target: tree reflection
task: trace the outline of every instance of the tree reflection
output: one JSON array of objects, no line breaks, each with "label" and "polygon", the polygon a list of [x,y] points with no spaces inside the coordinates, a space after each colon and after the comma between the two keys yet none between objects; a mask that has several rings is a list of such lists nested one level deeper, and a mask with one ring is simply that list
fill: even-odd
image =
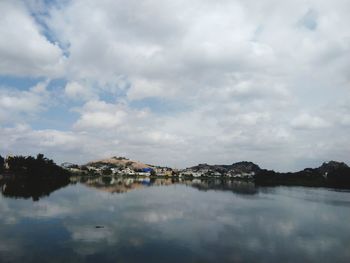
[{"label": "tree reflection", "polygon": [[21,178],[19,179],[16,178],[12,179],[4,179],[0,181],[1,191],[2,195],[6,197],[20,198],[24,198],[26,199],[31,198],[35,201],[38,201],[41,197],[50,195],[50,193],[68,185],[70,183],[69,178],[61,178],[57,180],[49,179],[34,180]]}]

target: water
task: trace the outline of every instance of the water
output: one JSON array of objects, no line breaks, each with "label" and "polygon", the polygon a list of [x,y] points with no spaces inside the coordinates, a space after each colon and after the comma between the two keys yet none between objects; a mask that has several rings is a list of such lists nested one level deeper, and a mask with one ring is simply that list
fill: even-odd
[{"label": "water", "polygon": [[288,187],[256,188],[252,183],[242,182],[200,181],[200,180],[174,183],[170,180],[140,181],[99,178],[70,185],[55,191],[48,196],[41,196],[38,201],[21,198],[17,195],[0,196],[0,262],[246,262],[350,262],[350,192],[321,188]]}]

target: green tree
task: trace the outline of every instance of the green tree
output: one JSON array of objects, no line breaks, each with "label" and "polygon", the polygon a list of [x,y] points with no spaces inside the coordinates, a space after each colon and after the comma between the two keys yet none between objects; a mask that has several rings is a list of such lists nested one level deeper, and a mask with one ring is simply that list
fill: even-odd
[{"label": "green tree", "polygon": [[104,175],[111,175],[112,174],[112,170],[109,168],[107,168],[103,170],[102,173]]},{"label": "green tree", "polygon": [[39,153],[38,155],[37,153],[37,160],[42,161],[44,161],[46,159],[43,154]]}]

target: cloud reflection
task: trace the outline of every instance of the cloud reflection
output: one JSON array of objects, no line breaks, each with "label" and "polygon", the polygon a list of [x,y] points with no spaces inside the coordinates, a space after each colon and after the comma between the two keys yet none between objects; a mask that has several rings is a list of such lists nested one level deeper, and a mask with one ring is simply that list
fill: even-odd
[{"label": "cloud reflection", "polygon": [[333,191],[326,189],[313,189],[298,187],[258,188],[253,196],[230,191],[200,191],[186,184],[163,184],[159,182],[153,186],[136,187],[138,191],[129,191],[124,194],[112,194],[93,187],[80,184],[70,186],[54,193],[38,202],[0,197],[0,256],[9,258],[11,262],[18,262],[29,256],[39,253],[44,259],[57,258],[65,261],[84,262],[98,259],[102,262],[120,261],[131,262],[191,262],[195,260],[202,262],[316,262],[347,262],[350,258],[348,250],[350,226],[346,223],[350,215],[350,207],[334,205],[334,201],[347,202],[350,193]]}]

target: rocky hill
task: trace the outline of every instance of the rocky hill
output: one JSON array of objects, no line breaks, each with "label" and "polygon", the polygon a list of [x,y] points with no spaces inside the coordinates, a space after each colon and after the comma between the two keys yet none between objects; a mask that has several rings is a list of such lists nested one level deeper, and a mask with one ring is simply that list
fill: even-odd
[{"label": "rocky hill", "polygon": [[129,168],[137,170],[138,169],[148,168],[151,167],[151,166],[138,161],[131,160],[127,158],[123,157],[115,157],[117,156],[114,157],[90,162],[85,165],[88,166],[98,167],[106,165],[114,167],[123,168]]}]

